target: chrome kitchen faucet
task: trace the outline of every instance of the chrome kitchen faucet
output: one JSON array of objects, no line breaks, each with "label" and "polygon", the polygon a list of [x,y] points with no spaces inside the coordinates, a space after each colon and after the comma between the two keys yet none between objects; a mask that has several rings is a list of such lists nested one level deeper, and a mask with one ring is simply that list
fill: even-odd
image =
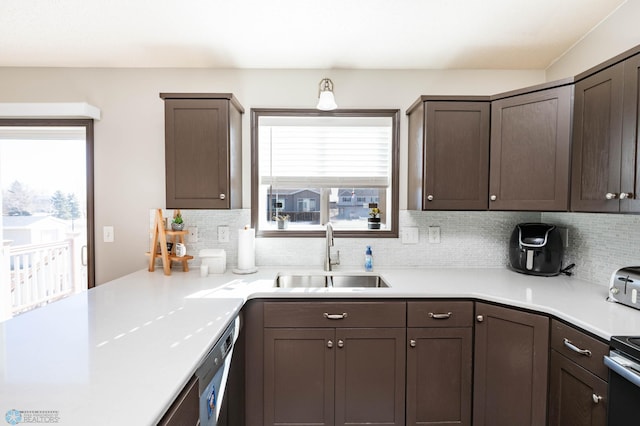
[{"label": "chrome kitchen faucet", "polygon": [[326,227],[326,250],[324,266],[325,271],[332,271],[332,265],[340,265],[339,254],[339,250],[336,251],[335,259],[332,258],[331,253],[331,249],[334,245],[333,227],[330,222],[327,222]]}]

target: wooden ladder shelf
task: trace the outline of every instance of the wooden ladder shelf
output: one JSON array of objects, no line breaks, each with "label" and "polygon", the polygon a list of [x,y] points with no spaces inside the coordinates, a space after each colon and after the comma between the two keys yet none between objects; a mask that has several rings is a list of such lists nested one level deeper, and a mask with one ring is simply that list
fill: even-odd
[{"label": "wooden ladder shelf", "polygon": [[[177,243],[184,243],[184,236],[189,232],[184,230],[180,231],[166,230],[162,213],[162,209],[156,209],[155,218],[153,228],[153,235],[150,247],[149,255],[149,266],[148,270],[152,273],[155,269],[155,259],[160,257],[162,259],[164,274],[171,275],[171,261],[182,262],[183,272],[189,272],[188,261],[194,258],[193,256],[187,255],[181,257],[175,256],[175,248]],[[172,238],[173,245],[170,252],[167,248],[167,236]],[[160,252],[157,251],[158,241],[160,244]]]}]

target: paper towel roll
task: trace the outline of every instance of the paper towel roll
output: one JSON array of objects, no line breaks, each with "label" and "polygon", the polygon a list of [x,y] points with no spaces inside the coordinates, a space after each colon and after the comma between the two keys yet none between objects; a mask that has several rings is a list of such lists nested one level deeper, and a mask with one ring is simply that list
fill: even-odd
[{"label": "paper towel roll", "polygon": [[251,229],[239,229],[238,234],[238,270],[253,270],[255,267],[255,230],[250,228]]}]

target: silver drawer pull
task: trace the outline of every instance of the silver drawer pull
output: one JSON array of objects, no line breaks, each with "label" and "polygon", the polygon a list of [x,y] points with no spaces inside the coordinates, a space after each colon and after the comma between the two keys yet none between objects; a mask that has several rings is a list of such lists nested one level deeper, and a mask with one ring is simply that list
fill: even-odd
[{"label": "silver drawer pull", "polygon": [[330,314],[325,312],[324,314],[323,314],[325,318],[332,320],[340,320],[346,318],[347,318],[348,314],[347,313],[337,314]]},{"label": "silver drawer pull", "polygon": [[563,339],[564,346],[573,351],[579,354],[591,357],[592,354],[590,350],[586,349],[581,349],[576,346],[570,341],[566,338]]},{"label": "silver drawer pull", "polygon": [[342,340],[338,340],[338,346],[339,348],[343,348],[344,346],[344,341]]},{"label": "silver drawer pull", "polygon": [[415,348],[417,343],[415,339],[411,339],[410,342],[410,347]]},{"label": "silver drawer pull", "polygon": [[597,404],[603,399],[603,397],[594,393],[593,395],[592,393],[592,398],[594,403]]},{"label": "silver drawer pull", "polygon": [[437,319],[447,319],[451,317],[452,313],[453,312],[443,313],[435,313],[429,312],[428,315],[430,318]]},{"label": "silver drawer pull", "polygon": [[333,343],[330,339],[327,343],[327,347],[330,348],[334,347],[333,346]]}]

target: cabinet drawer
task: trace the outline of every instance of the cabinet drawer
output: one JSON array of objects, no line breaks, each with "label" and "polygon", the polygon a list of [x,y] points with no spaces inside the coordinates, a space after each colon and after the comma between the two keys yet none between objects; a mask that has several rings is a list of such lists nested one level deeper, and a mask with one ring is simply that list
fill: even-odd
[{"label": "cabinet drawer", "polygon": [[331,302],[264,302],[264,327],[406,327],[406,302]]},{"label": "cabinet drawer", "polygon": [[[552,320],[551,347],[563,355],[606,381],[608,377],[608,370],[603,362],[603,357],[609,353],[609,346],[605,343],[591,337],[575,328],[566,325],[558,321]],[[589,353],[579,353],[577,350],[589,351]],[[574,349],[570,348],[572,345]]]},{"label": "cabinet drawer", "polygon": [[408,312],[408,327],[465,327],[473,325],[473,302],[469,301],[418,301],[416,302],[408,302],[407,306]]}]

